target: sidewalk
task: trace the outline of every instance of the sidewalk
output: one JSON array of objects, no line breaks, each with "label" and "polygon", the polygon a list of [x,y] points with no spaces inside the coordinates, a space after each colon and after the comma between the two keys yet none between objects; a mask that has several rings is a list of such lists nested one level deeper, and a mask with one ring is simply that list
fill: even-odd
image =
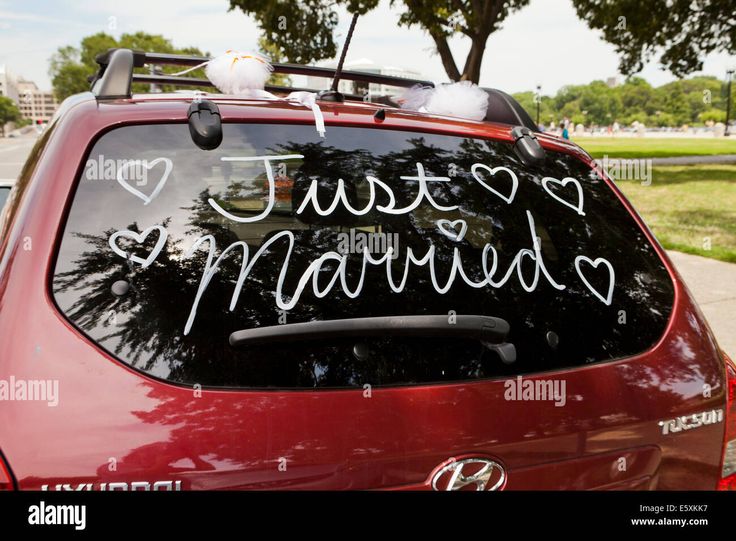
[{"label": "sidewalk", "polygon": [[668,253],[699,305],[716,336],[720,347],[732,358],[736,360],[736,265],[702,257],[673,251]]}]

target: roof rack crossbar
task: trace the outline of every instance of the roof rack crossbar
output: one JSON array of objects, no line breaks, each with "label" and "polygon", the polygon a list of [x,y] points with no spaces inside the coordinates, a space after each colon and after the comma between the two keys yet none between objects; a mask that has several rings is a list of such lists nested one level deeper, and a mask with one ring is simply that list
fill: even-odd
[{"label": "roof rack crossbar", "polygon": [[[165,74],[143,74],[133,73],[134,68],[139,68],[145,65],[173,65],[187,67],[197,66],[209,60],[209,58],[198,56],[161,53],[151,53],[126,49],[111,49],[95,57],[100,67],[97,73],[92,79],[92,91],[99,100],[131,97],[131,82],[185,86],[213,86],[209,80],[191,77],[177,77]],[[540,131],[527,112],[509,95],[495,89],[485,89],[489,95],[488,111],[485,120],[517,126],[523,126],[534,132]],[[342,79],[401,87],[410,87],[418,84],[423,86],[434,87],[433,82],[355,71],[343,71],[341,75]],[[278,63],[273,65],[276,73],[334,78],[336,69],[331,68]],[[274,86],[267,86],[266,89],[272,92],[287,93],[293,91],[306,91],[315,92],[315,90]],[[352,94],[344,96],[351,100],[363,100],[365,96]],[[384,96],[378,99],[379,104],[388,97]],[[396,105],[389,100],[389,104]]]},{"label": "roof rack crossbar", "polygon": [[[138,74],[133,74],[132,82],[150,84],[166,84],[184,86],[191,86],[214,87],[214,85],[207,79],[187,77],[160,75]],[[315,92],[317,90],[306,88],[280,86],[278,85],[266,85],[265,90],[270,92],[287,93],[300,91]],[[363,100],[364,96],[353,94],[347,94],[351,100]]]},{"label": "roof rack crossbar", "polygon": [[[110,99],[130,96],[130,84],[134,79],[142,83],[138,74],[133,75],[133,68],[142,67],[147,64],[193,67],[206,62],[209,58],[200,56],[145,52],[126,49],[110,49],[95,58],[100,67],[93,81],[92,91],[97,95],[98,99]],[[358,71],[347,70],[341,72],[341,79],[401,87],[411,87],[415,85],[434,87],[434,82]],[[336,69],[332,68],[282,63],[273,63],[274,73],[334,78]],[[203,84],[192,82],[192,78],[172,77],[165,84],[206,86]],[[162,81],[145,81],[149,82],[164,82]]]},{"label": "roof rack crossbar", "polygon": [[[347,70],[343,70],[339,78],[358,82],[373,83],[407,88],[417,85],[428,87],[434,87],[434,82],[407,78]],[[279,73],[321,77],[334,79],[336,69],[323,67],[311,66],[304,66],[292,64],[278,64],[273,64],[274,72]]]}]

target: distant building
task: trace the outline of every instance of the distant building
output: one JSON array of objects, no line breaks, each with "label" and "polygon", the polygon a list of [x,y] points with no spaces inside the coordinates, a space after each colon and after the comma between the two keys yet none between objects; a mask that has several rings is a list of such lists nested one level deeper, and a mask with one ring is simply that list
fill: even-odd
[{"label": "distant building", "polygon": [[13,76],[4,65],[0,65],[0,96],[8,97],[17,103],[19,95],[17,87],[17,82]]},{"label": "distant building", "polygon": [[58,104],[52,92],[39,90],[35,82],[18,79],[17,84],[18,98],[17,102],[22,116],[30,120],[35,124],[48,123],[57,109]]},{"label": "distant building", "polygon": [[613,77],[609,77],[606,79],[606,83],[609,88],[614,88],[618,86],[619,82],[618,77],[614,76]]},{"label": "distant building", "polygon": [[0,65],[0,96],[8,97],[14,101],[23,117],[30,120],[35,124],[48,123],[58,107],[58,104],[51,91],[41,91],[34,82],[25,80],[21,78],[15,78],[12,74],[4,65]]},{"label": "distant building", "polygon": [[[411,70],[393,66],[381,66],[369,59],[364,58],[344,63],[344,70],[356,71],[414,79],[422,79],[421,73]],[[343,79],[339,82],[338,90],[343,93],[362,95],[369,93],[374,96],[382,95],[395,96],[399,95],[405,90],[401,87],[372,83],[354,82]],[[331,82],[328,78],[307,76],[307,87],[316,90],[325,90],[329,88]],[[323,67],[335,68],[337,62],[324,63]]]}]

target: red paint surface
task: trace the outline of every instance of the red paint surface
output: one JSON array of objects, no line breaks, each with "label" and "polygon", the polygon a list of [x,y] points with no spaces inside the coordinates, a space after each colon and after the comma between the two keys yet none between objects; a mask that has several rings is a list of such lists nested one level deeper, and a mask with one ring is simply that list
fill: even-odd
[{"label": "red paint surface", "polygon": [[[151,122],[185,122],[189,98],[160,96],[99,104],[89,97],[67,110],[53,130],[42,155],[24,177],[6,216],[0,250],[0,378],[59,379],[59,405],[52,408],[41,402],[0,402],[0,447],[21,489],[38,489],[43,485],[175,480],[186,489],[291,488],[295,489],[428,488],[432,471],[452,457],[485,456],[502,463],[508,474],[506,489],[578,489],[601,488],[714,489],[720,477],[724,423],[663,437],[658,420],[726,406],[724,365],[707,325],[670,261],[656,243],[675,284],[675,301],[667,331],[656,347],[637,357],[535,376],[566,379],[567,405],[559,409],[548,403],[505,401],[503,379],[463,383],[377,389],[366,399],[361,390],[285,391],[204,391],[198,399],[192,390],[151,379],[104,353],[72,327],[56,309],[50,290],[50,278],[67,208],[88,149],[102,132],[124,124]],[[510,126],[434,117],[389,109],[381,126],[373,120],[375,105],[322,105],[327,124],[409,130],[510,140]],[[313,123],[311,110],[280,103],[217,99],[224,122],[268,122]],[[543,146],[589,159],[577,146],[540,134]],[[711,398],[703,398],[703,384],[712,386]],[[23,250],[24,238],[32,238],[32,250]],[[280,459],[286,458],[286,471],[279,471]],[[619,469],[621,456],[626,459],[626,471]],[[116,460],[116,472],[108,467],[111,457]]]}]

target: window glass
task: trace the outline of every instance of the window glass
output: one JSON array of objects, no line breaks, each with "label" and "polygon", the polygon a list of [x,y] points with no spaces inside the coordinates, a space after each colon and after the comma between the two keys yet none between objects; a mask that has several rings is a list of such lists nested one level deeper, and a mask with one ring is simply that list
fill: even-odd
[{"label": "window glass", "polygon": [[[96,141],[81,175],[60,246],[53,282],[54,298],[68,319],[106,350],[136,369],[174,382],[207,386],[300,388],[411,384],[490,378],[579,366],[638,354],[654,345],[665,329],[673,300],[673,284],[656,252],[617,197],[590,167],[570,156],[549,151],[543,166],[524,167],[508,143],[436,134],[330,126],[324,139],[309,125],[225,124],[222,146],[206,152],[192,144],[187,124],[126,126],[111,131]],[[317,321],[408,315],[444,315],[450,326],[457,315],[482,315],[502,318],[511,325],[507,340],[516,346],[516,361],[508,364],[476,338],[453,338],[440,331],[424,337],[346,336],[233,347],[228,342],[233,331]]]}]

